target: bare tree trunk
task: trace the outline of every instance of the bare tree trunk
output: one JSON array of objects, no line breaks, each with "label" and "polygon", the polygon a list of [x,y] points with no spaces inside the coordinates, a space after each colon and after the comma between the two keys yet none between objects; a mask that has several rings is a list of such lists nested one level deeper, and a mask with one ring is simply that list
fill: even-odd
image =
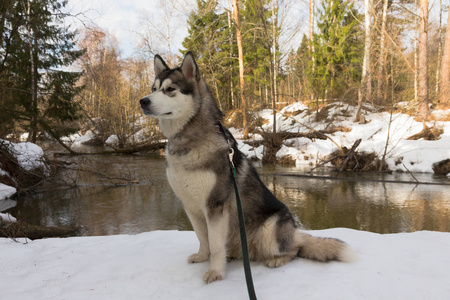
[{"label": "bare tree trunk", "polygon": [[383,94],[383,82],[385,82],[385,78],[386,52],[386,47],[385,43],[386,37],[386,26],[387,20],[388,0],[383,0],[382,24],[380,42],[380,55],[378,68],[377,81],[377,98],[376,100],[378,104],[382,103],[384,99]]},{"label": "bare tree trunk", "polygon": [[[315,0],[310,0],[309,5],[309,40],[310,44],[309,45],[309,55],[312,59],[311,60],[312,66],[312,70],[313,74],[315,70],[315,59],[313,55],[314,51],[315,51],[314,46],[312,43],[313,39],[314,25],[314,10]],[[311,93],[311,100],[314,100],[314,93]]]},{"label": "bare tree trunk", "polygon": [[365,0],[365,42],[364,53],[362,74],[361,85],[358,91],[358,106],[355,121],[360,122],[361,120],[361,111],[363,100],[371,103],[371,83],[371,58],[370,53],[372,40],[371,25],[371,17],[373,9],[373,0]]},{"label": "bare tree trunk", "polygon": [[244,139],[248,136],[247,113],[247,105],[245,97],[245,85],[244,70],[243,51],[242,38],[240,25],[239,14],[239,0],[233,0],[233,7],[234,13],[233,11],[234,20],[236,28],[236,36],[238,49],[239,71],[240,84],[241,94],[241,105],[243,117]]},{"label": "bare tree trunk", "polygon": [[275,12],[277,5],[276,0],[272,0],[272,43],[273,41],[272,49],[273,55],[272,59],[273,75],[272,82],[273,80],[273,94],[272,101],[273,123],[273,136],[275,139],[276,131],[276,112],[277,94],[277,63],[276,59],[277,39],[276,33],[277,19]]},{"label": "bare tree trunk", "polygon": [[450,10],[449,8],[448,16],[446,33],[445,34],[445,41],[442,60],[441,80],[440,97],[440,101],[442,105],[450,105]]},{"label": "bare tree trunk", "polygon": [[[231,64],[230,73],[230,89],[231,103],[231,107],[234,108],[235,108],[234,92],[233,75],[233,68]],[[231,16],[229,11],[227,11],[228,23],[228,24],[230,31],[230,41],[229,39],[230,48],[231,50],[232,48],[233,40],[234,40],[233,36],[233,32],[231,29]],[[232,51],[230,50],[230,55],[229,53],[230,61],[232,58]]]},{"label": "bare tree trunk", "polygon": [[[414,44],[414,102],[418,101],[418,78],[419,68],[418,59],[419,43],[417,34],[419,31],[419,18],[416,16],[414,16],[415,27]],[[417,9],[418,5],[417,0],[415,0],[415,6]],[[417,14],[420,15],[420,13]]]},{"label": "bare tree trunk", "polygon": [[32,33],[31,18],[31,1],[29,0],[27,3],[27,20],[28,24],[27,29],[28,33],[28,37],[30,61],[30,67],[31,89],[31,94],[30,117],[30,122],[29,135],[27,140],[35,143],[37,138],[37,69],[35,57],[36,53],[36,42]]},{"label": "bare tree trunk", "polygon": [[440,0],[439,17],[438,39],[438,54],[437,61],[436,76],[435,91],[437,100],[439,95],[440,81],[441,64],[442,60],[442,0]]},{"label": "bare tree trunk", "polygon": [[309,49],[311,55],[312,49],[312,43],[314,27],[314,1],[316,0],[310,0],[309,3],[309,27],[308,25],[309,31],[309,42],[310,40]]},{"label": "bare tree trunk", "polygon": [[428,28],[428,0],[420,0],[420,13],[421,17],[419,29],[419,63],[419,73],[418,77],[419,89],[419,103],[417,121],[424,121],[428,120],[429,114],[429,93],[428,89],[429,85],[428,80],[428,59],[427,46],[428,36],[427,32]]}]

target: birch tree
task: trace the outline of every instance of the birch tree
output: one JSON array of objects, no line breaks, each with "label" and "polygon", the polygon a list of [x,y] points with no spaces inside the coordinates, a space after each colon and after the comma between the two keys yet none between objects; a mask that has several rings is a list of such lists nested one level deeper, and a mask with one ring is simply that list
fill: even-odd
[{"label": "birch tree", "polygon": [[418,92],[419,102],[417,120],[420,121],[424,121],[428,120],[429,114],[429,96],[428,65],[428,54],[427,50],[428,38],[428,0],[420,0],[420,13],[419,36],[419,49],[418,53],[419,69],[418,76],[419,94]]},{"label": "birch tree", "polygon": [[358,106],[355,120],[358,122],[362,121],[361,116],[361,110],[363,101],[371,102],[372,89],[371,70],[371,58],[372,36],[371,23],[372,19],[373,5],[373,0],[364,0],[365,8],[364,12],[365,20],[364,24],[365,34],[365,41],[363,62],[361,82],[361,86],[358,92]]},{"label": "birch tree", "polygon": [[386,36],[387,18],[388,6],[389,0],[383,0],[382,21],[381,29],[380,44],[380,53],[378,69],[377,74],[377,98],[376,100],[378,104],[382,103],[384,99],[383,92],[383,82],[385,82],[385,78],[386,52]]}]

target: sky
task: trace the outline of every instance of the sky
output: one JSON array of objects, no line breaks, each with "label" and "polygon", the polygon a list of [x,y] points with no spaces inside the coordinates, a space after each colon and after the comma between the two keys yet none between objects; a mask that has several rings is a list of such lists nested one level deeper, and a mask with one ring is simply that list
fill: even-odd
[{"label": "sky", "polygon": [[[167,35],[166,24],[170,23],[170,33],[173,52],[178,52],[182,41],[187,34],[186,20],[196,0],[175,0],[171,1],[155,0],[129,0],[125,1],[91,0],[69,0],[67,10],[76,17],[68,18],[67,22],[74,28],[80,29],[87,28],[97,25],[99,27],[106,30],[117,38],[123,59],[132,55],[141,42],[141,35],[146,29],[150,27],[153,34],[153,40],[161,39],[160,30],[162,34]],[[168,2],[176,3],[172,8]],[[166,23],[166,18],[171,21]]]},{"label": "sky", "polygon": [[[166,54],[170,45],[172,54],[179,54],[179,49],[182,49],[182,41],[188,35],[186,23],[189,13],[196,8],[196,0],[128,0],[124,1],[114,0],[68,0],[67,10],[76,17],[68,18],[67,22],[75,28],[80,29],[91,27],[95,24],[101,28],[106,30],[117,38],[122,58],[126,58],[136,54],[136,50],[141,42],[143,33],[151,33],[151,39],[155,52]],[[285,3],[290,3],[284,23],[285,30],[280,39],[281,51],[287,53],[291,48],[296,49],[300,44],[303,33],[307,31],[308,7],[308,0],[286,0]],[[438,23],[439,0],[430,0],[430,22]],[[219,0],[221,7],[230,7],[231,0]],[[443,0],[443,5],[448,6],[449,0]],[[446,24],[446,11],[443,16],[443,23]],[[320,1],[316,0],[316,10],[320,5]],[[361,1],[354,1],[358,5],[363,5]],[[170,36],[170,43],[164,38]],[[295,37],[291,39],[295,31]]]},{"label": "sky", "polygon": [[[188,33],[186,23],[190,12],[196,8],[196,0],[129,0],[125,1],[91,0],[69,0],[67,10],[76,17],[68,18],[67,22],[75,28],[91,27],[95,24],[111,33],[117,38],[122,57],[126,58],[134,54],[142,39],[142,33],[151,31],[151,39],[157,51],[168,51],[168,43],[164,38],[170,35],[170,46],[172,54],[178,54],[182,46],[182,42]],[[296,1],[289,1],[291,6],[285,11],[289,13],[286,17],[284,23],[286,29],[279,41],[285,44],[297,48],[301,40],[303,29],[307,21],[307,2]],[[229,7],[231,0],[221,0],[220,8]],[[292,39],[293,33],[300,28],[299,33]],[[168,32],[167,23],[170,27]]]}]

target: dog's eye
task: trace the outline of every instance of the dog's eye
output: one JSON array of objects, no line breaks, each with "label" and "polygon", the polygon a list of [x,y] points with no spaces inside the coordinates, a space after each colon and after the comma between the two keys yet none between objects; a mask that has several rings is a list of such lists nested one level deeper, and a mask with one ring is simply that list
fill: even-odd
[{"label": "dog's eye", "polygon": [[165,90],[168,92],[172,92],[175,91],[175,88],[171,87],[169,87]]},{"label": "dog's eye", "polygon": [[156,91],[156,87],[152,87],[152,92],[155,92]]}]

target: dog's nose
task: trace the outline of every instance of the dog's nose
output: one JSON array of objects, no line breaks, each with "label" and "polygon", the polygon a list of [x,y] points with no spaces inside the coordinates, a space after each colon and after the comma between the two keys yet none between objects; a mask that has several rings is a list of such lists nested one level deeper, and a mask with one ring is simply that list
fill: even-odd
[{"label": "dog's nose", "polygon": [[149,105],[151,103],[150,99],[146,98],[142,98],[139,102],[142,108],[143,107]]}]

